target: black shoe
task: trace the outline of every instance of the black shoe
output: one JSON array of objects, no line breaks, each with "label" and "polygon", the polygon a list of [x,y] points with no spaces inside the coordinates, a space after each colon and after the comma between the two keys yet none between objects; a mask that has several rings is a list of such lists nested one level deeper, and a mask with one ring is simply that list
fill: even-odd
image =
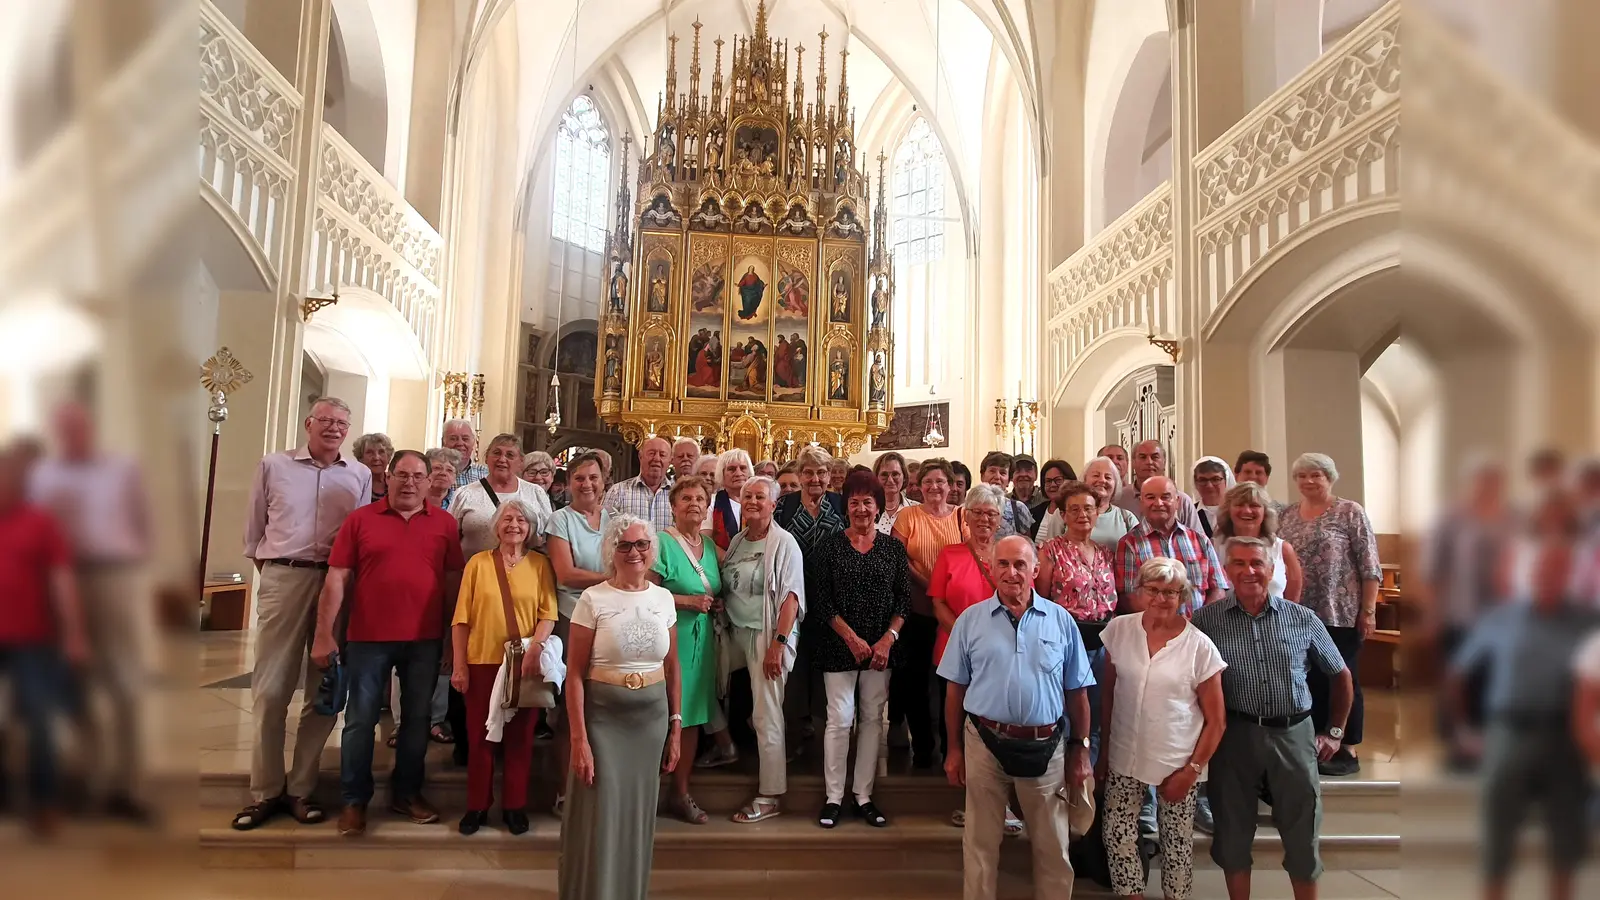
[{"label": "black shoe", "polygon": [[[488,821],[488,811],[480,811],[468,810],[461,819],[458,825],[458,832],[463,835],[473,835]],[[524,816],[524,830],[526,830],[526,820]]]},{"label": "black shoe", "polygon": [[888,826],[888,820],[877,808],[873,802],[869,801],[867,803],[861,804],[857,808],[857,812],[870,826],[881,828]]},{"label": "black shoe", "polygon": [[831,829],[838,825],[843,811],[840,804],[830,802],[823,805],[818,815],[818,825],[824,828]]},{"label": "black shoe", "polygon": [[530,826],[528,816],[524,810],[517,809],[515,810],[506,810],[503,814],[504,822],[510,834],[515,835],[526,834]]},{"label": "black shoe", "polygon": [[1330,760],[1318,763],[1319,774],[1329,777],[1339,777],[1353,775],[1360,771],[1360,764],[1358,759],[1347,750],[1341,748]]},{"label": "black shoe", "polygon": [[555,732],[549,723],[546,717],[541,716],[538,721],[535,727],[535,740],[552,740],[555,736]]}]

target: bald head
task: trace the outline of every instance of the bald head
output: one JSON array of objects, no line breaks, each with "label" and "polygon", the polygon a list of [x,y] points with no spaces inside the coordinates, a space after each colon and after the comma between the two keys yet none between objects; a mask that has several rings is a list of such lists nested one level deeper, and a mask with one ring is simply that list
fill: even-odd
[{"label": "bald head", "polygon": [[1144,480],[1157,475],[1165,475],[1167,463],[1162,445],[1159,441],[1149,440],[1136,444],[1133,450],[1132,467],[1134,476],[1133,483],[1142,487]]},{"label": "bald head", "polygon": [[1174,520],[1177,503],[1177,490],[1172,480],[1164,476],[1157,475],[1145,479],[1141,486],[1139,495],[1141,508],[1145,522],[1152,528],[1163,531],[1169,530]]},{"label": "bald head", "polygon": [[995,555],[994,576],[998,595],[1002,601],[1013,605],[1026,602],[1031,597],[1038,568],[1037,554],[1032,541],[1022,535],[1014,535],[1002,539],[996,544]]}]

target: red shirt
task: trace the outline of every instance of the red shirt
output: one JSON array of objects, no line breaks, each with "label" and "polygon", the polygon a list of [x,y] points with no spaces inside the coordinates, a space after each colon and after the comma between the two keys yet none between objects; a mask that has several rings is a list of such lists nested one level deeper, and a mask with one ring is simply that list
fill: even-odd
[{"label": "red shirt", "polygon": [[[927,592],[930,598],[940,599],[958,617],[969,607],[996,595],[996,590],[989,575],[980,564],[966,543],[948,545],[941,550],[930,578]],[[942,626],[937,631],[933,660],[935,666],[939,664],[951,632]]]},{"label": "red shirt", "polygon": [[55,521],[48,513],[32,505],[20,504],[0,513],[0,645],[29,645],[54,644],[58,631],[51,599],[50,572],[70,564],[70,549]]},{"label": "red shirt", "polygon": [[465,564],[460,543],[458,522],[452,515],[428,503],[407,520],[382,499],[354,510],[346,519],[336,536],[329,559],[329,566],[352,570],[353,591],[350,597],[347,640],[365,642],[435,640],[443,638],[445,609],[443,598],[445,572],[462,572]]}]

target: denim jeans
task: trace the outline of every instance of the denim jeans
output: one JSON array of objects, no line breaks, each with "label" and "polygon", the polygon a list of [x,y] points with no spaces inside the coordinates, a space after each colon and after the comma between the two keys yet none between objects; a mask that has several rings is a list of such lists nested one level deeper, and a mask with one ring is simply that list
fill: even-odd
[{"label": "denim jeans", "polygon": [[36,807],[54,807],[58,798],[58,778],[55,739],[56,718],[69,712],[72,706],[70,673],[54,646],[0,646],[0,672],[9,676],[14,705],[24,722],[28,735],[27,781],[31,798]]},{"label": "denim jeans", "polygon": [[392,800],[407,800],[421,791],[429,739],[431,701],[441,661],[442,645],[441,639],[401,642],[348,642],[344,651],[350,689],[346,706],[341,753],[341,791],[344,804],[369,804],[374,791],[372,769],[375,734],[385,685],[392,670],[399,669],[402,722],[399,729],[392,780]]}]

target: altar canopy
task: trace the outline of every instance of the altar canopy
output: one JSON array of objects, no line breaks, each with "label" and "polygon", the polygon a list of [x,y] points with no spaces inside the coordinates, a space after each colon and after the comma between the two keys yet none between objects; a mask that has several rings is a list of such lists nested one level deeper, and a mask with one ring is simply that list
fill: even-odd
[{"label": "altar canopy", "polygon": [[878,160],[878,196],[868,230],[866,160],[857,158],[853,110],[848,105],[847,50],[840,53],[840,81],[834,103],[827,102],[826,31],[820,32],[814,99],[805,98],[804,47],[768,37],[765,2],[757,6],[754,34],[731,41],[731,73],[723,78],[724,39],[717,37],[709,96],[701,93],[701,22],[695,21],[687,93],[678,93],[676,34],[669,37],[669,62],[654,135],[642,150],[635,205],[626,187],[628,141],[624,142],[617,220],[607,248],[607,301],[602,323],[603,351],[597,361],[596,403],[600,416],[635,444],[653,435],[697,437],[708,449],[744,448],[756,459],[786,460],[812,442],[840,456],[856,452],[887,426],[893,406],[892,340],[888,331],[894,286],[886,244],[887,222],[882,153]]}]

